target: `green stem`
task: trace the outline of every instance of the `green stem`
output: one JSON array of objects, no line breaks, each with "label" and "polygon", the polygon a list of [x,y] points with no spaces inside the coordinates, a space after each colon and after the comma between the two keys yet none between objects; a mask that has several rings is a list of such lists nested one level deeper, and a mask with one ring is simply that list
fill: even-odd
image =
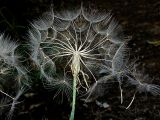
[{"label": "green stem", "polygon": [[70,115],[70,119],[68,120],[74,120],[75,109],[76,99],[76,86],[77,82],[76,84],[77,80],[77,75],[74,75],[73,82],[73,89],[72,98],[73,96],[72,101],[72,110]]}]

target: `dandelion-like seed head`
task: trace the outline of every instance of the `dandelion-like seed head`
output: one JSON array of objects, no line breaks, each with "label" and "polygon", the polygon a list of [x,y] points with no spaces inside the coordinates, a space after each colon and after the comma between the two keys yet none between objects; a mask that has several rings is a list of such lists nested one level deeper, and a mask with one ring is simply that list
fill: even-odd
[{"label": "dandelion-like seed head", "polygon": [[[11,107],[9,112],[8,115],[8,120],[12,119],[12,117],[16,104],[18,104],[18,102],[17,101],[22,94],[24,90],[22,89],[21,88],[15,97],[10,93],[9,93],[4,89],[3,88],[4,83],[7,83],[7,87],[13,92],[12,88],[17,87],[17,86],[20,87],[22,86],[22,79],[20,78],[18,82],[15,81],[16,77],[20,77],[25,76],[26,79],[27,77],[26,72],[22,67],[20,64],[19,59],[18,61],[19,56],[15,54],[17,53],[15,52],[18,46],[19,45],[15,42],[10,40],[10,37],[5,37],[4,34],[1,34],[0,37],[0,77],[1,81],[0,85],[2,85],[2,87],[0,89],[0,94],[5,96],[5,99],[1,99],[5,101],[1,101],[2,103],[2,105],[0,105],[1,110],[5,109],[4,110],[6,114],[6,108],[7,108]],[[24,84],[25,82],[25,80],[28,80],[23,78]],[[9,85],[13,84],[12,85],[12,86]],[[16,87],[15,86],[16,84]]]},{"label": "dandelion-like seed head", "polygon": [[141,73],[140,71],[134,71],[136,70],[132,71],[132,73],[133,77],[131,78],[130,76],[129,79],[128,78],[130,84],[135,85],[136,87],[137,92],[141,93],[145,92],[148,93],[146,92],[150,93],[155,96],[158,95],[160,95],[160,86],[152,83],[153,81],[151,78],[150,79],[148,74]]},{"label": "dandelion-like seed head", "polygon": [[[52,61],[52,65],[60,61],[63,65],[64,77],[69,68],[73,76],[83,76],[81,80],[78,80],[79,85],[81,85],[85,88],[89,88],[88,76],[84,69],[86,69],[96,82],[97,80],[95,76],[88,66],[86,61],[105,62],[110,65],[111,69],[114,63],[112,65],[112,60],[115,56],[113,55],[117,54],[119,55],[121,51],[117,53],[116,52],[121,45],[125,42],[122,36],[121,38],[122,29],[112,17],[110,12],[108,13],[104,11],[95,10],[86,8],[81,6],[82,7],[72,10],[59,11],[54,13],[53,12],[49,12],[36,21],[32,22],[32,28],[29,32],[29,36],[31,43],[32,53],[31,57],[39,67],[45,66],[47,63]],[[43,60],[47,58],[49,60]]]}]

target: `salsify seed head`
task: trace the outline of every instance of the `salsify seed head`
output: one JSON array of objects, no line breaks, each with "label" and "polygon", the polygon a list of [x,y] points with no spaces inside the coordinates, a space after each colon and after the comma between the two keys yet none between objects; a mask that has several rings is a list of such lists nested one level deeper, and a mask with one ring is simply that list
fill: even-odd
[{"label": "salsify seed head", "polygon": [[[39,19],[32,22],[31,25],[32,26],[28,33],[29,38],[31,42],[31,48],[32,50],[31,57],[40,68],[44,67],[46,65],[52,61],[53,66],[59,66],[54,63],[60,64],[64,64],[63,65],[64,76],[68,70],[73,74],[85,76],[82,78],[85,79],[83,82],[87,88],[89,83],[86,79],[87,79],[86,75],[85,70],[92,76],[95,81],[97,81],[96,77],[87,65],[87,61],[106,63],[110,65],[110,71],[115,72],[116,67],[121,64],[119,61],[119,57],[123,57],[124,49],[125,49],[124,45],[126,41],[122,36],[122,31],[121,26],[118,25],[115,19],[113,19],[111,13],[109,12],[95,10],[91,10],[82,6],[78,8],[73,10],[65,10],[53,13],[53,9],[51,12],[47,12]],[[47,75],[45,79],[48,79]],[[121,60],[125,58],[120,58]],[[81,84],[83,83],[78,83]]]}]

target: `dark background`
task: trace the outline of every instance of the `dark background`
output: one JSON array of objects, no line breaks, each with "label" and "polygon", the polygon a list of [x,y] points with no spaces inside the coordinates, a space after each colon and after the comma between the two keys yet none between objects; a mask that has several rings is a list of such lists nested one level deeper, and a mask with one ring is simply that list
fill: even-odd
[{"label": "dark background", "polygon": [[[140,68],[144,70],[154,81],[155,83],[160,85],[160,20],[160,0],[88,0],[90,1],[84,0],[83,4],[92,4],[98,8],[101,9],[111,10],[115,17],[123,27],[125,33],[127,37],[131,38],[129,43],[131,58],[138,58],[138,62],[140,63]],[[53,1],[45,0],[0,0],[0,33],[4,33],[11,36],[14,39],[16,39],[20,42],[26,42],[27,40],[22,36],[25,36],[28,28],[29,22],[33,20],[49,9],[52,3],[55,9],[64,9],[68,7],[73,7],[82,3],[78,0],[51,0]],[[99,108],[94,102],[87,105],[87,108],[82,101],[77,101],[76,112],[76,120],[141,120],[160,120],[160,97],[153,97],[145,95],[140,95],[138,96],[129,110],[125,110],[124,106],[126,106],[130,101],[131,96],[128,92],[128,98],[126,98],[126,104],[121,106],[118,99],[112,96],[118,96],[116,92],[109,96],[107,101],[111,106],[110,108],[106,109]],[[41,120],[44,116],[50,120],[67,120],[69,116],[70,110],[69,103],[65,102],[62,105],[56,104],[52,101],[52,97],[50,97],[49,93],[41,89],[38,88],[30,92],[37,94],[27,98],[23,105],[20,106],[20,109],[15,116],[15,119],[32,120]],[[108,96],[100,99],[104,101]]]}]

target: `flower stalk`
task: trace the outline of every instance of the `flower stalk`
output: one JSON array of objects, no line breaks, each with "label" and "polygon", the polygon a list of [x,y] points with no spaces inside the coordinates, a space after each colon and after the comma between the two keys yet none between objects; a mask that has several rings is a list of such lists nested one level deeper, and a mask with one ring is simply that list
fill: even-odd
[{"label": "flower stalk", "polygon": [[74,120],[75,109],[76,101],[76,91],[77,87],[75,86],[77,86],[77,82],[79,78],[78,79],[79,76],[78,75],[80,71],[80,53],[77,51],[75,51],[74,55],[73,53],[73,58],[71,66],[71,68],[73,76],[73,86],[72,101],[72,108],[70,116],[70,120]]},{"label": "flower stalk", "polygon": [[74,120],[75,109],[76,101],[76,92],[77,78],[79,76],[74,75],[73,82],[73,87],[72,100],[72,108],[70,116],[70,119],[68,120]]}]

